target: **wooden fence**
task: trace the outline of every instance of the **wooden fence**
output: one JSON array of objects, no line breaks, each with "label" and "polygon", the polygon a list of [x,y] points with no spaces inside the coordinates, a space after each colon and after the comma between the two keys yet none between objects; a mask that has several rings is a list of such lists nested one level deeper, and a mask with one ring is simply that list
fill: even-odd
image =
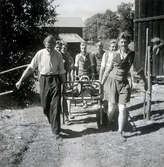
[{"label": "wooden fence", "polygon": [[[28,64],[20,66],[19,66],[11,69],[0,72],[0,75],[2,75],[6,73],[14,71],[19,69],[24,68],[28,66]],[[8,94],[13,93],[13,90],[9,90],[11,91],[1,92],[0,91],[0,96],[2,96]]]},{"label": "wooden fence", "polygon": [[[164,40],[164,0],[135,0],[135,10],[134,29],[134,40],[135,46],[134,44],[135,51],[140,60],[141,61],[143,66],[144,66],[146,51],[146,31],[147,27],[149,29],[148,36],[148,46],[152,46],[151,39],[155,37],[159,37],[159,38]],[[160,51],[153,62],[152,73],[153,76],[162,75],[164,75],[164,51],[162,50],[160,50]]]}]

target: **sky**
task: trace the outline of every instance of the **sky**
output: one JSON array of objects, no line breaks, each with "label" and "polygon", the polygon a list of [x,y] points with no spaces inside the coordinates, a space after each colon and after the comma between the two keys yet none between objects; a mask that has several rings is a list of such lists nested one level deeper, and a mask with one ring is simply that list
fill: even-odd
[{"label": "sky", "polygon": [[106,10],[109,9],[114,12],[115,11],[117,10],[117,5],[120,5],[122,2],[127,3],[133,3],[136,1],[134,0],[54,0],[53,5],[59,5],[56,9],[56,11],[59,15],[61,17],[81,17],[83,21],[92,16],[98,13],[105,13]]}]

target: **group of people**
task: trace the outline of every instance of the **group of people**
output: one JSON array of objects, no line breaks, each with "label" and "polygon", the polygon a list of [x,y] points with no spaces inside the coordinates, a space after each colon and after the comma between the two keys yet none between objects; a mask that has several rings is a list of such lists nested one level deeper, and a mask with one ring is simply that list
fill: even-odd
[{"label": "group of people", "polygon": [[[60,113],[61,109],[61,101],[67,106],[64,112],[66,116],[66,121],[74,117],[70,114],[71,112],[71,101],[61,98],[62,84],[68,81],[72,81],[77,77],[86,76],[90,79],[93,78],[97,80],[102,84],[104,92],[104,112],[107,113],[108,122],[111,123],[116,107],[118,107],[119,112],[118,121],[118,133],[121,138],[125,139],[123,135],[123,129],[125,124],[126,116],[126,105],[130,100],[130,88],[128,80],[129,71],[131,66],[133,65],[135,69],[140,75],[144,82],[145,91],[147,88],[147,82],[144,73],[143,69],[140,65],[138,58],[135,56],[135,52],[130,50],[127,46],[130,42],[129,36],[124,32],[119,35],[118,40],[114,39],[110,40],[109,45],[109,49],[105,52],[103,49],[103,44],[100,42],[97,43],[97,52],[91,54],[87,53],[87,45],[84,41],[80,44],[80,48],[81,52],[75,56],[75,62],[67,50],[68,48],[67,43],[61,41],[55,40],[52,34],[46,37],[43,42],[45,48],[38,51],[34,57],[29,65],[23,73],[20,79],[16,84],[16,87],[19,89],[25,79],[31,73],[38,67],[39,74],[40,90],[40,97],[43,110],[44,114],[47,116],[48,120],[51,125],[52,132],[55,136],[56,139],[61,137]],[[87,109],[87,102],[83,100],[83,107]]]}]

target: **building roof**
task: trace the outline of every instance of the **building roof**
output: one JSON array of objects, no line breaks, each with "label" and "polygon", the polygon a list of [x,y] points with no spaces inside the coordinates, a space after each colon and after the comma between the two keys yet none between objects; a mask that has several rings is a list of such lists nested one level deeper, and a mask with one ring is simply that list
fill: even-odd
[{"label": "building roof", "polygon": [[81,18],[82,17],[57,17],[56,20],[58,20],[54,23],[53,27],[85,27],[85,26]]},{"label": "building roof", "polygon": [[59,34],[59,37],[64,41],[68,43],[77,43],[84,42],[84,41],[78,34],[72,33],[63,33]]}]

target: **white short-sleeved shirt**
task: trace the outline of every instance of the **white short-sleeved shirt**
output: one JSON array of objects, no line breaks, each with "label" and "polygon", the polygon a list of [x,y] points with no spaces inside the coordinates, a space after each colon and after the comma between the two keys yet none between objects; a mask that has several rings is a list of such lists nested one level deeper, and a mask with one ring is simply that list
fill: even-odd
[{"label": "white short-sleeved shirt", "polygon": [[114,52],[110,52],[108,51],[104,53],[102,58],[101,67],[104,68],[105,68],[108,62],[108,65],[111,60],[112,62],[113,55],[112,57],[113,53]]},{"label": "white short-sleeved shirt", "polygon": [[40,75],[47,75],[64,74],[65,72],[64,68],[63,59],[61,53],[57,52],[59,51],[54,50],[51,54],[50,56],[50,53],[45,49],[43,49],[37,52],[29,65],[29,67],[34,71],[38,66],[38,68]]}]

